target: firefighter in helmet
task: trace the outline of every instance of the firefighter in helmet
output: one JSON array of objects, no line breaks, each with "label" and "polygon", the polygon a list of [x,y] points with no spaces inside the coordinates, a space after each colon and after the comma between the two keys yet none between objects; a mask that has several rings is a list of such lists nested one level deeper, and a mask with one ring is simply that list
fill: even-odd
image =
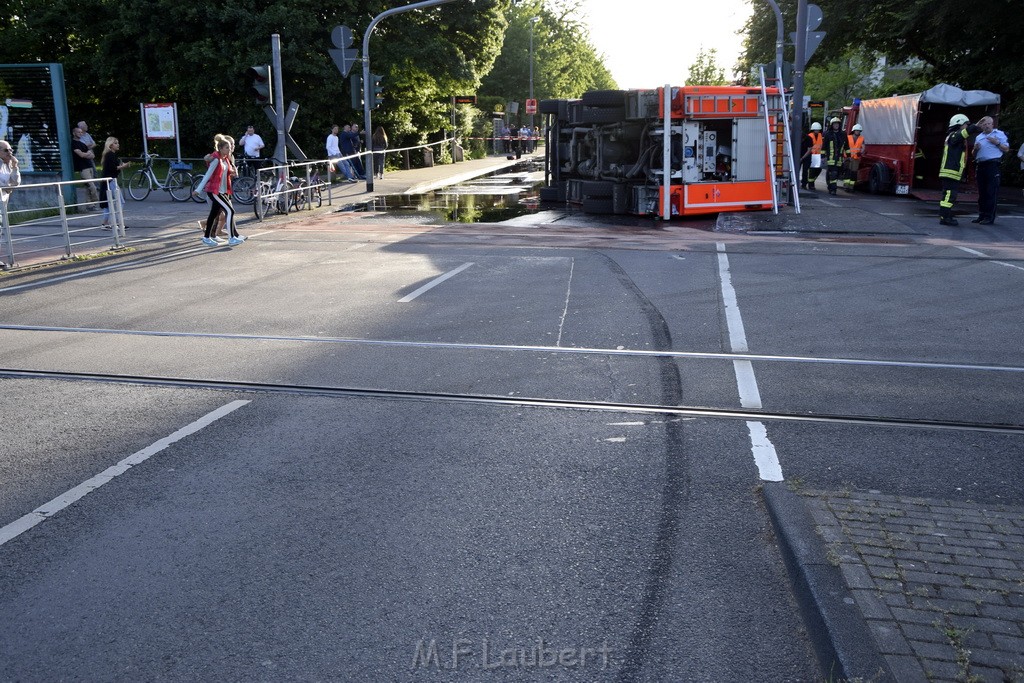
[{"label": "firefighter in helmet", "polygon": [[980,127],[971,123],[965,114],[956,114],[950,118],[939,174],[942,194],[939,204],[940,224],[954,226],[959,224],[953,215],[953,209],[966,166],[967,140],[981,131]]},{"label": "firefighter in helmet", "polygon": [[836,196],[839,177],[842,171],[845,158],[847,145],[846,136],[840,129],[841,120],[836,116],[829,120],[829,130],[824,134],[822,148],[823,162],[826,166],[826,180],[829,194]]},{"label": "firefighter in helmet", "polygon": [[847,135],[847,156],[845,164],[845,178],[843,182],[844,188],[848,191],[853,191],[856,182],[861,156],[863,152],[864,140],[862,135],[863,127],[858,123],[853,126],[849,135]]},{"label": "firefighter in helmet", "polygon": [[[801,188],[806,189],[814,189],[814,184],[821,171],[820,158],[822,144],[821,123],[815,122],[810,125],[810,131],[804,138],[802,147],[801,164]],[[812,155],[818,155],[818,166],[812,166]]]}]

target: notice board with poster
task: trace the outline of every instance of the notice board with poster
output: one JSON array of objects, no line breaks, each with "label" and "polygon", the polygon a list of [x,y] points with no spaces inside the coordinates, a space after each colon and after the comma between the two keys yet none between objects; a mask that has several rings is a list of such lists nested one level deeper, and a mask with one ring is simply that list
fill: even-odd
[{"label": "notice board with poster", "polygon": [[23,174],[51,174],[61,179],[71,178],[70,135],[62,66],[58,63],[44,64],[20,64],[0,65],[0,138],[9,142],[13,148]]},{"label": "notice board with poster", "polygon": [[175,103],[145,103],[144,112],[145,137],[150,140],[161,140],[174,139],[176,135],[176,118]]}]

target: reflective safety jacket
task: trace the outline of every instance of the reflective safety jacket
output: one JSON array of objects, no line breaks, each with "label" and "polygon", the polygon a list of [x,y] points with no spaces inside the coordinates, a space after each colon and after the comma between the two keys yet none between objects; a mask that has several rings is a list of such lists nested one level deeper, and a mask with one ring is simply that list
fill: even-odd
[{"label": "reflective safety jacket", "polygon": [[823,137],[821,133],[815,132],[811,132],[807,134],[811,141],[810,154],[820,154],[822,149]]},{"label": "reflective safety jacket", "polygon": [[848,154],[851,159],[859,159],[862,153],[864,144],[864,137],[861,135],[853,136],[855,135],[848,135],[847,140]]},{"label": "reflective safety jacket", "polygon": [[967,139],[981,131],[980,127],[972,124],[966,127],[956,127],[950,130],[946,139],[939,173],[939,177],[958,181],[962,180],[966,165]]}]

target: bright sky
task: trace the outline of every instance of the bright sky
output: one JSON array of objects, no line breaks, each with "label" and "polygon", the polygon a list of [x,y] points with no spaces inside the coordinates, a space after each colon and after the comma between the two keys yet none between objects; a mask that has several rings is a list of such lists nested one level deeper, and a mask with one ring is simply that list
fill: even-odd
[{"label": "bright sky", "polygon": [[[742,38],[736,34],[753,11],[749,0],[581,0],[581,12],[587,15],[584,19],[589,26],[591,39],[598,52],[605,54],[605,63],[621,89],[657,87],[666,84],[683,85],[690,66],[701,49],[717,48],[717,64],[725,70],[726,79],[732,77],[732,68],[740,54]],[[769,3],[762,3],[765,11],[772,12]]]}]

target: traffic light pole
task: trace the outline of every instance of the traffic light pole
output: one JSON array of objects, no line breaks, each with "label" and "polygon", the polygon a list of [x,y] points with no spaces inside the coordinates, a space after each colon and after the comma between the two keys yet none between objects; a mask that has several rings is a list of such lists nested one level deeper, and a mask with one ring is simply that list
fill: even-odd
[{"label": "traffic light pole", "polygon": [[272,34],[272,59],[273,79],[272,84],[274,89],[273,98],[276,117],[275,125],[277,133],[277,142],[275,148],[275,158],[279,159],[282,164],[287,162],[287,151],[285,133],[285,113],[283,89],[282,64],[280,34]]},{"label": "traffic light pole", "polygon": [[390,9],[378,15],[371,21],[364,34],[363,41],[363,55],[362,59],[363,79],[364,134],[366,147],[371,153],[370,159],[371,163],[370,172],[366,173],[366,191],[373,192],[372,154],[371,103],[370,97],[372,88],[369,57],[369,45],[370,37],[376,25],[384,18],[413,10],[426,8],[448,3],[455,0],[426,0],[404,6]]}]

